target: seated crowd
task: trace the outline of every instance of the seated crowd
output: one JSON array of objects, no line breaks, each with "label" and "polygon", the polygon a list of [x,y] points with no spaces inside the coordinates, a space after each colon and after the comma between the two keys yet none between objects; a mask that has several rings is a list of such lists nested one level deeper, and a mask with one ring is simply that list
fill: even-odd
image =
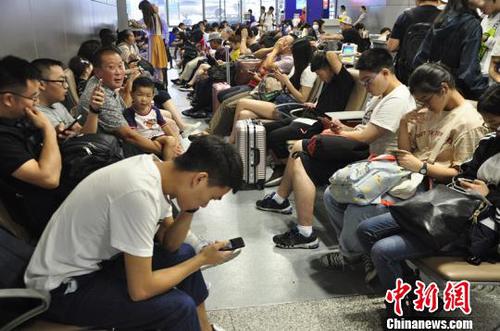
[{"label": "seated crowd", "polygon": [[[193,216],[200,207],[242,188],[243,161],[236,149],[239,120],[254,119],[265,128],[267,145],[274,172],[265,185],[279,187],[255,203],[258,210],[292,215],[290,196],[294,195],[297,223],[293,228],[272,238],[278,248],[319,248],[319,240],[313,225],[316,194],[319,190],[340,246],[319,259],[322,267],[340,269],[362,262],[368,284],[378,279],[385,290],[393,288],[397,277],[413,283],[416,279],[405,260],[426,256],[449,254],[468,256],[470,248],[462,242],[438,251],[413,234],[401,228],[389,211],[389,206],[427,193],[437,184],[455,183],[486,198],[492,205],[477,221],[490,231],[488,251],[497,249],[500,217],[499,161],[500,101],[500,33],[484,36],[481,25],[488,29],[500,11],[499,1],[450,0],[441,12],[437,0],[416,0],[418,6],[400,15],[388,40],[387,49],[370,47],[348,18],[342,21],[342,34],[333,35],[322,32],[322,20],[294,27],[287,23],[265,32],[258,26],[198,23],[189,30],[181,23],[168,43],[179,52],[180,76],[172,82],[188,94],[192,107],[182,112],[185,116],[209,119],[208,131],[192,135],[201,123],[187,125],[153,67],[149,68],[130,30],[121,31],[116,38],[103,31],[100,42],[92,39],[82,44],[77,56],[69,61],[79,99],[74,105],[67,102],[68,82],[63,63],[46,57],[29,62],[11,55],[0,60],[0,150],[2,156],[0,197],[14,220],[27,228],[37,246],[24,276],[26,286],[51,292],[51,305],[45,317],[56,322],[102,328],[137,329],[218,330],[209,322],[204,304],[209,293],[199,268],[229,261],[235,254],[221,250],[228,242],[200,243],[189,230]],[[389,190],[367,205],[339,201],[329,182],[338,169],[381,155],[391,155],[403,170],[417,175],[412,190],[396,193]],[[121,147],[123,160],[90,172],[78,185],[67,186],[67,143],[95,136],[114,137]],[[351,126],[325,113],[344,111],[358,83],[370,97],[359,124]],[[359,44],[356,65],[345,62],[336,50],[320,49],[332,41]],[[408,31],[416,23],[429,22],[429,31],[408,60]],[[191,142],[187,150],[181,142],[189,136]],[[485,15],[482,24],[476,10],[481,9]],[[174,211],[173,198],[181,211]]]}]

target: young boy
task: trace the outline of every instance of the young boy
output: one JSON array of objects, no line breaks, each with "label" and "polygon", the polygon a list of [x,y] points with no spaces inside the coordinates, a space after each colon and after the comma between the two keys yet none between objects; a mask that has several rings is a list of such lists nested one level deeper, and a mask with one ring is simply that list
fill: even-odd
[{"label": "young boy", "polygon": [[133,102],[132,106],[124,110],[124,116],[130,127],[138,132],[142,136],[160,144],[162,151],[162,156],[164,161],[170,160],[182,153],[182,149],[178,135],[175,131],[167,122],[159,109],[152,105],[154,94],[154,84],[152,80],[146,77],[140,77],[134,80],[132,88],[132,96]]}]

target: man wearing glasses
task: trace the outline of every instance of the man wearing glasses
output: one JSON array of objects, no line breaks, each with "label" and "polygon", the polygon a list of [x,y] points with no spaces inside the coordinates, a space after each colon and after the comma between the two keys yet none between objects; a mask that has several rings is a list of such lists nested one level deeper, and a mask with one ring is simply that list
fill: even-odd
[{"label": "man wearing glasses", "polygon": [[1,157],[0,168],[0,195],[13,219],[23,224],[30,233],[36,237],[40,235],[52,212],[55,208],[55,200],[51,194],[59,185],[61,169],[61,158],[57,142],[56,131],[46,116],[36,109],[39,97],[40,75],[37,69],[28,62],[17,57],[7,56],[0,60],[0,153]]},{"label": "man wearing glasses", "polygon": [[[45,114],[55,128],[60,139],[65,139],[76,135],[80,133],[96,133],[98,124],[98,115],[95,113],[90,113],[83,127],[77,122],[62,103],[64,100],[69,87],[63,68],[63,64],[57,60],[41,58],[33,61],[32,64],[38,69],[41,74],[40,87],[40,95],[37,109]],[[103,92],[96,89],[93,96],[94,108],[99,109],[104,100]]]}]

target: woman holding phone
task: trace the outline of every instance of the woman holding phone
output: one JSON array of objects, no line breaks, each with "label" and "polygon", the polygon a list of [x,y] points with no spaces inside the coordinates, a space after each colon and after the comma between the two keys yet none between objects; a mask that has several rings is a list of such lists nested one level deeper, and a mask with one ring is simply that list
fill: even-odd
[{"label": "woman holding phone", "polygon": [[[500,113],[498,107],[500,100],[500,86],[496,85],[489,88],[480,99],[478,105],[478,110],[485,120],[484,127],[493,132],[485,136],[480,142],[474,153],[472,158],[460,166],[460,173],[456,178],[456,182],[465,189],[478,193],[490,201],[493,205],[487,213],[482,213],[478,222],[476,235],[481,236],[481,245],[468,246],[468,251],[458,250],[453,246],[453,251],[439,252],[441,254],[453,254],[462,253],[466,256],[471,256],[468,260],[472,264],[477,263],[477,256],[497,245],[498,239],[497,227],[500,220],[500,192],[499,188],[500,180],[500,147],[498,135],[500,128]],[[370,253],[380,280],[384,289],[392,289],[397,278],[401,278],[407,281],[416,281],[405,262],[406,259],[435,255],[439,253],[409,232],[403,232],[388,213],[365,221],[358,227],[358,236],[366,251]],[[431,168],[433,173],[437,170],[436,166]],[[470,240],[474,240],[473,235]]]},{"label": "woman holding phone", "polygon": [[[405,169],[422,175],[423,179],[416,189],[416,195],[428,189],[432,182],[448,183],[459,173],[460,165],[470,158],[479,141],[487,131],[483,124],[483,119],[470,102],[466,101],[457,89],[452,75],[444,66],[437,64],[429,63],[421,66],[414,71],[409,80],[409,88],[419,107],[403,116],[400,122],[398,141],[398,148],[390,152],[395,155],[400,166]],[[331,219],[339,228],[341,240],[348,243],[350,256],[364,256],[360,238],[355,232],[371,233],[384,230],[386,223],[390,226],[395,223],[386,206],[379,204],[366,206],[339,204],[326,189],[324,200]],[[324,255],[320,261],[326,267],[335,269],[359,262],[338,251]],[[407,198],[414,191],[410,189],[396,197],[386,194],[381,199],[391,202],[398,201],[403,197]],[[372,265],[371,268],[365,268],[367,283],[377,276]],[[366,267],[372,263],[365,263]],[[394,285],[386,283],[388,287]]]}]

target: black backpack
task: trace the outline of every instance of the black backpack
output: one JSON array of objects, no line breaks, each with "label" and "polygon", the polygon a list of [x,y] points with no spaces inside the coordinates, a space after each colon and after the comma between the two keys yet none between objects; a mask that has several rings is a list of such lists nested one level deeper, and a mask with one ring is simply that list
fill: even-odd
[{"label": "black backpack", "polygon": [[[396,75],[401,82],[406,85],[408,84],[408,79],[415,68],[413,66],[413,61],[418,51],[426,36],[432,28],[432,23],[421,22],[419,23],[415,23],[409,26],[405,34],[402,45],[400,47],[396,59]],[[413,16],[410,11],[408,14],[411,18],[413,22],[414,20]]]},{"label": "black backpack", "polygon": [[78,183],[93,172],[101,168],[121,160],[124,158],[122,149],[118,140],[115,136],[106,134],[86,134],[68,139],[60,145],[62,160],[61,184],[64,188],[65,193],[69,193]]}]

